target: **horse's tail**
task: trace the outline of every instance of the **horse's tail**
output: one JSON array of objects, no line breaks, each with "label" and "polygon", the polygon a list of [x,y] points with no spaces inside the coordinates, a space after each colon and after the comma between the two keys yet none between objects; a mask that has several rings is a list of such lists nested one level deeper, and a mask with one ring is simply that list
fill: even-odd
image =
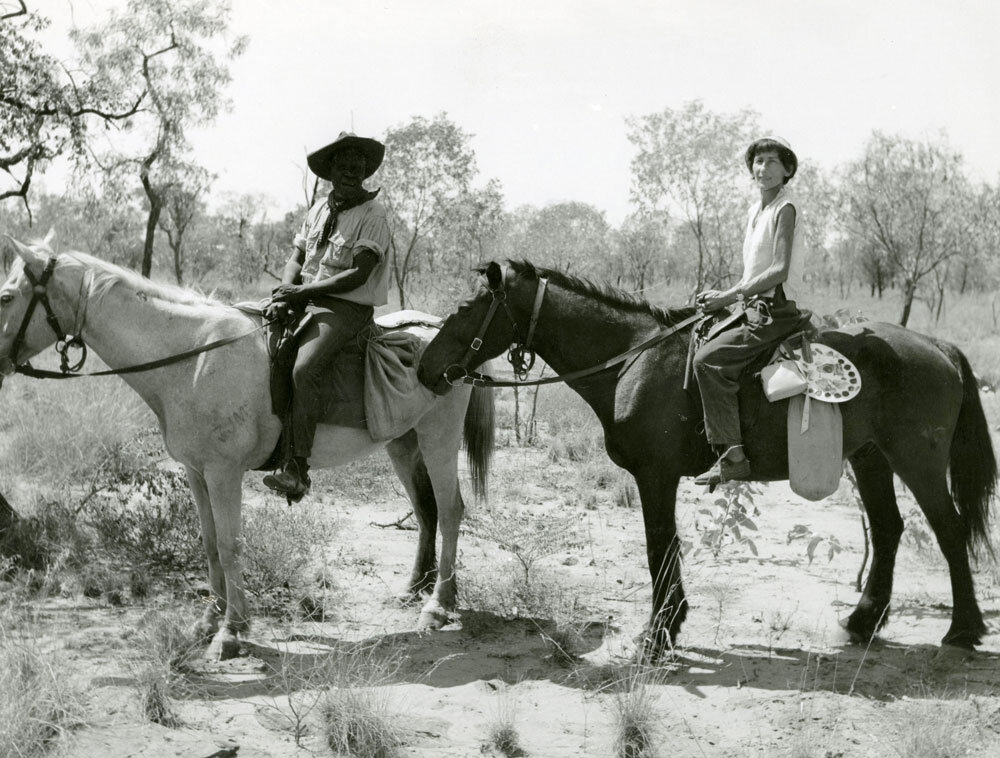
[{"label": "horse's tail", "polygon": [[473,490],[477,498],[485,499],[487,494],[487,481],[494,448],[495,421],[493,387],[473,387],[464,421],[464,437]]},{"label": "horse's tail", "polygon": [[993,554],[988,528],[989,508],[996,491],[998,470],[988,425],[980,399],[978,385],[968,360],[959,349],[953,347],[951,352],[960,370],[963,389],[963,397],[950,449],[950,466],[951,492],[967,531],[967,542],[970,548],[983,547],[988,553]]}]

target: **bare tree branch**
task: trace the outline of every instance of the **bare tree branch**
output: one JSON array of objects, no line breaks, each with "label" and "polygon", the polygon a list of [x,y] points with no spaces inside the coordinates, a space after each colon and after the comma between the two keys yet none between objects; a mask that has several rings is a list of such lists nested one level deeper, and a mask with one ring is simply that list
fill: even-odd
[{"label": "bare tree branch", "polygon": [[0,16],[0,21],[2,21],[24,15],[28,15],[28,11],[25,0],[17,0],[20,7],[18,10],[7,13]]}]

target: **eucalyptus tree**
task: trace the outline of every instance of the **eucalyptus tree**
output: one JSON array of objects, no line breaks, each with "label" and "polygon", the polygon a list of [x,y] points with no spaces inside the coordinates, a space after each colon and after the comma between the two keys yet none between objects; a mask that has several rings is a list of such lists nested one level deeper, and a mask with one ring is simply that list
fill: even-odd
[{"label": "eucalyptus tree", "polygon": [[666,272],[670,271],[671,263],[665,259],[670,239],[670,215],[665,211],[645,211],[641,210],[631,214],[625,218],[617,232],[617,249],[618,285],[629,287],[638,294],[653,285],[655,273],[658,268]]},{"label": "eucalyptus tree", "polygon": [[905,326],[911,314],[913,301],[921,282],[944,269],[962,250],[972,197],[969,181],[963,171],[962,156],[944,141],[917,141],[875,131],[868,142],[860,159],[849,164],[842,185],[844,196],[841,206],[844,220],[858,243],[884,259],[899,279],[903,298],[900,324]]},{"label": "eucalyptus tree", "polygon": [[30,217],[29,197],[34,177],[49,161],[61,156],[79,159],[85,155],[96,124],[111,127],[127,125],[145,104],[148,92],[143,86],[121,88],[113,77],[75,61],[61,61],[44,51],[36,35],[50,23],[46,18],[30,10],[26,0],[0,3],[0,170],[6,175],[0,183],[0,200],[13,199],[22,201]]},{"label": "eucalyptus tree", "polygon": [[166,188],[163,203],[163,212],[158,219],[159,227],[167,237],[168,245],[173,254],[173,265],[175,278],[178,285],[183,285],[187,234],[196,218],[204,214],[204,195],[209,186],[211,178],[206,171],[195,168]]},{"label": "eucalyptus tree", "polygon": [[727,284],[739,265],[749,195],[743,153],[752,140],[759,135],[756,113],[746,110],[729,115],[712,112],[699,101],[693,101],[678,109],[667,108],[660,112],[627,119],[628,139],[637,149],[631,163],[633,201],[644,211],[666,210],[681,222],[684,232],[678,238],[692,240],[695,255],[694,276],[696,290]]},{"label": "eucalyptus tree", "polygon": [[386,158],[372,182],[383,187],[381,198],[388,210],[392,227],[390,259],[400,307],[405,308],[408,300],[407,287],[410,276],[421,267],[420,251],[427,251],[430,238],[451,218],[451,212],[469,194],[472,181],[478,172],[471,142],[471,135],[449,119],[444,112],[430,119],[420,116],[415,117],[408,123],[388,129],[385,135]]},{"label": "eucalyptus tree", "polygon": [[230,5],[222,0],[129,0],[122,11],[112,10],[103,24],[73,33],[85,65],[126,93],[149,93],[128,140],[115,141],[101,151],[90,151],[103,174],[103,187],[111,199],[138,181],[146,198],[147,214],[141,271],[145,277],[151,273],[155,234],[167,197],[197,167],[192,158],[188,133],[191,128],[210,124],[229,104],[223,93],[231,78],[228,62],[243,53],[247,39],[229,34]]}]

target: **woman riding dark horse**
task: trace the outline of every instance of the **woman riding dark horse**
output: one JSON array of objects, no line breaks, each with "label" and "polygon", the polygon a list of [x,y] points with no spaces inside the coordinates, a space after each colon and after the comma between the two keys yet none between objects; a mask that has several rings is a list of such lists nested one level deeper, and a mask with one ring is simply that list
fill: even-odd
[{"label": "woman riding dark horse", "polygon": [[[505,267],[493,262],[482,270],[485,285],[450,318],[423,354],[419,375],[426,386],[441,395],[468,376],[476,366],[514,346],[513,356],[534,351],[592,406],[602,425],[609,457],[634,476],[640,492],[652,586],[652,611],[644,648],[653,658],[673,644],[688,610],[680,573],[680,547],[675,520],[675,498],[680,477],[700,474],[716,459],[701,427],[702,415],[698,390],[684,386],[690,328],[699,315],[694,308],[666,310],[570,276],[513,261]],[[873,560],[864,591],[845,625],[854,640],[869,640],[887,621],[897,546],[903,529],[893,485],[894,472],[912,492],[935,534],[949,566],[953,593],[952,622],[943,642],[969,648],[987,632],[974,592],[967,551],[978,545],[988,548],[988,510],[996,485],[997,465],[975,378],[959,348],[888,323],[867,323],[821,333],[819,340],[844,354],[861,371],[862,385],[859,395],[842,404],[844,454],[851,463],[871,527]],[[757,382],[740,386],[739,401],[742,438],[753,466],[752,478],[759,481],[788,479],[786,400],[768,404]],[[659,340],[643,351],[632,349],[651,338]],[[602,363],[624,354],[628,356],[602,368]]]},{"label": "woman riding dark horse", "polygon": [[795,302],[802,283],[803,244],[800,214],[786,186],[798,168],[798,160],[788,143],[776,136],[755,140],[746,151],[744,158],[761,198],[750,207],[743,249],[744,274],[736,285],[724,291],[708,290],[698,294],[697,301],[707,313],[738,304],[741,310],[703,345],[694,356],[693,365],[702,399],[707,440],[721,455],[711,469],[696,478],[696,484],[714,485],[729,481],[750,479],[752,466],[743,449],[737,401],[740,377],[749,365],[773,352],[778,344],[808,323],[809,313],[799,311]]}]

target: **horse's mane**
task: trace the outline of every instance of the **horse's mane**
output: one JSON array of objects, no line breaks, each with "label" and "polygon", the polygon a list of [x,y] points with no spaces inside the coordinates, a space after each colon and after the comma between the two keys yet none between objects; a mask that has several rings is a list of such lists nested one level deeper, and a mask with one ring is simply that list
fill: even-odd
[{"label": "horse's mane", "polygon": [[645,299],[629,294],[610,286],[596,284],[584,278],[567,274],[557,270],[539,267],[525,260],[508,260],[508,264],[516,275],[530,279],[546,278],[552,283],[608,306],[628,312],[646,314],[666,325],[671,325],[694,314],[696,309],[691,306],[671,309],[654,306]]},{"label": "horse's mane", "polygon": [[91,296],[99,301],[114,287],[120,284],[134,291],[168,302],[186,305],[220,305],[219,301],[190,289],[150,280],[133,271],[80,251],[71,251],[60,254],[61,265],[78,266],[84,274],[90,274],[89,292]]}]

